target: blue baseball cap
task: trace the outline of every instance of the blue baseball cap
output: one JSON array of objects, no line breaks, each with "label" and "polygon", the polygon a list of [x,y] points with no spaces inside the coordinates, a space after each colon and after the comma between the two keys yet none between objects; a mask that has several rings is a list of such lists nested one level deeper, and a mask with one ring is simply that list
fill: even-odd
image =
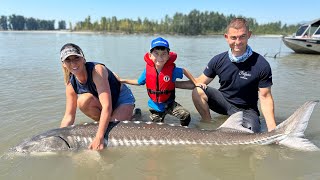
[{"label": "blue baseball cap", "polygon": [[151,41],[151,43],[150,50],[154,49],[153,48],[161,46],[164,47],[168,48],[170,50],[168,41],[162,38],[163,37],[159,37]]}]

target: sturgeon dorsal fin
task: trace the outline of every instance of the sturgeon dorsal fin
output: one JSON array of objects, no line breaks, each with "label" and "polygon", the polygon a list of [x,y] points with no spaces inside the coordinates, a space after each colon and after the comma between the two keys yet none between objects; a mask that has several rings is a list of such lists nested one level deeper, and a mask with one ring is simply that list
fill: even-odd
[{"label": "sturgeon dorsal fin", "polygon": [[242,126],[243,120],[243,113],[244,112],[240,111],[238,112],[237,112],[233,114],[218,128],[217,129],[217,130],[225,128],[232,129],[239,131],[250,133],[253,133],[253,131],[249,129]]}]

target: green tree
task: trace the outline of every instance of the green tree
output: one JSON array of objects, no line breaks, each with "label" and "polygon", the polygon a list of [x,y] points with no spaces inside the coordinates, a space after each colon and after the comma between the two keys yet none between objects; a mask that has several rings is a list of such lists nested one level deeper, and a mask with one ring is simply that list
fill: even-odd
[{"label": "green tree", "polygon": [[154,33],[154,27],[155,27],[153,22],[148,20],[148,18],[145,18],[143,21],[143,32],[146,33]]},{"label": "green tree", "polygon": [[8,26],[7,17],[5,16],[1,16],[0,19],[0,30],[8,30]]},{"label": "green tree", "polygon": [[91,30],[92,28],[91,18],[89,15],[86,19],[85,17],[85,20],[83,24],[83,30]]},{"label": "green tree", "polygon": [[91,30],[98,31],[100,31],[101,30],[100,25],[98,21],[95,21],[92,25],[92,26]]},{"label": "green tree", "polygon": [[58,22],[58,29],[61,30],[65,30],[66,28],[66,22],[63,20],[62,20]]},{"label": "green tree", "polygon": [[[171,34],[194,35],[220,34],[225,32],[225,29],[230,21],[234,18],[239,17],[247,18],[250,28],[254,34],[293,34],[299,26],[299,24],[289,26],[286,24],[282,25],[281,21],[266,23],[268,24],[258,24],[254,18],[232,15],[234,14],[226,15],[211,11],[201,12],[195,9],[186,14],[177,12],[171,17],[167,15],[159,21],[149,20],[146,16],[142,21],[140,17],[136,21],[128,18],[118,20],[116,16],[109,18],[103,17],[98,21],[91,23],[91,17],[87,16],[83,21],[77,22],[73,27],[70,21],[68,29],[78,31],[84,30],[91,31],[103,31],[114,32],[137,33],[160,33]],[[32,18],[24,18],[23,16],[12,14],[8,19],[5,15],[0,17],[0,29],[5,30],[9,29],[16,30],[54,30],[54,20],[41,20]],[[58,29],[66,29],[66,24],[64,20],[58,21]]]},{"label": "green tree", "polygon": [[25,18],[23,16],[19,15],[18,15],[12,14],[14,15],[9,16],[9,27],[13,30],[24,30],[25,28]]},{"label": "green tree", "polygon": [[186,28],[184,32],[185,33],[189,35],[196,35],[201,34],[201,28],[202,30],[201,26],[200,17],[200,12],[197,10],[193,10],[188,14],[187,18],[187,22],[186,26],[190,28]]},{"label": "green tree", "polygon": [[54,28],[55,20],[37,20],[39,28],[39,30],[54,30]]},{"label": "green tree", "polygon": [[26,18],[26,22],[25,20],[26,25],[26,29],[29,30],[38,30],[39,27],[38,26],[37,20],[33,18]]},{"label": "green tree", "polygon": [[69,23],[69,30],[72,31],[73,29],[72,23],[70,21]]},{"label": "green tree", "polygon": [[111,19],[110,27],[110,31],[112,32],[116,32],[118,29],[118,21],[116,17],[114,15]]},{"label": "green tree", "polygon": [[107,22],[107,18],[106,17],[102,17],[100,21],[101,30],[103,31],[107,31],[108,26]]},{"label": "green tree", "polygon": [[186,20],[185,15],[184,15],[181,13],[175,13],[174,17],[173,15],[172,26],[172,31],[175,33],[182,34],[186,32],[185,30],[187,25],[186,22]]}]

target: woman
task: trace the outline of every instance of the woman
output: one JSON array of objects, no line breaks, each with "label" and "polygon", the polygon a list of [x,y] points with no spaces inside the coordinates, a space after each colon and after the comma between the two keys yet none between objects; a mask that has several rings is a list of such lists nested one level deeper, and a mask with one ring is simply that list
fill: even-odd
[{"label": "woman", "polygon": [[66,110],[60,127],[65,127],[73,124],[75,120],[77,106],[86,115],[96,121],[99,121],[99,126],[95,137],[88,148],[94,150],[102,150],[104,147],[104,135],[110,121],[116,120],[130,120],[131,118],[134,107],[135,99],[130,89],[125,85],[120,83],[115,76],[104,64],[93,62],[87,62],[83,53],[80,47],[72,43],[68,43],[63,46],[60,51],[60,56],[62,63],[64,74],[64,79],[66,87]]}]

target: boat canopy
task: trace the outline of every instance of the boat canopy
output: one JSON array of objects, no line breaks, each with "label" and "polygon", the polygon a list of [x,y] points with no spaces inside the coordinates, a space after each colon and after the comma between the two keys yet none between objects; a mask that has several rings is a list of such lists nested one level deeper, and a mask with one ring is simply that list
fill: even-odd
[{"label": "boat canopy", "polygon": [[295,37],[299,37],[314,38],[320,38],[320,19],[316,19],[308,23],[301,25],[295,34]]}]

